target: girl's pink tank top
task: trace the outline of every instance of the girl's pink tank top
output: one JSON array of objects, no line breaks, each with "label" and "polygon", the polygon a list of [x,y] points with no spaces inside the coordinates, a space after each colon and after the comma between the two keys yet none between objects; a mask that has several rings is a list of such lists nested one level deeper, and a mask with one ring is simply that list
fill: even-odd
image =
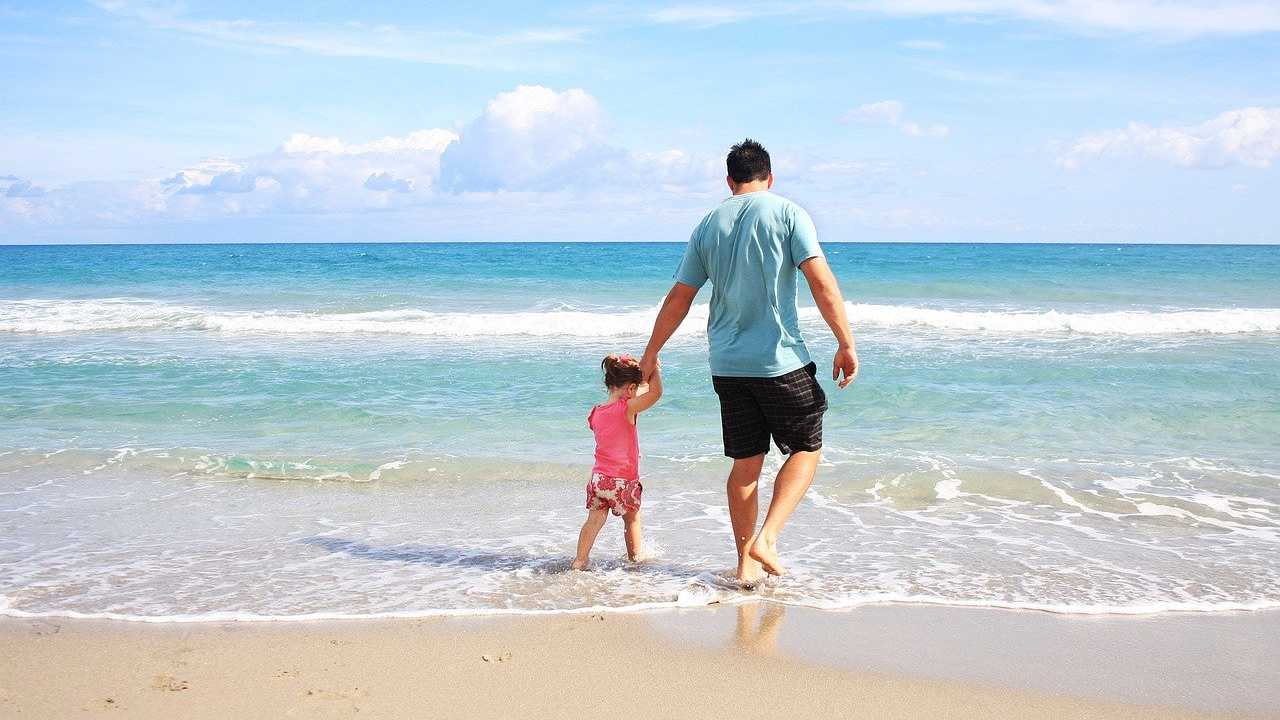
[{"label": "girl's pink tank top", "polygon": [[594,407],[588,417],[588,425],[593,431],[596,439],[595,462],[592,472],[612,477],[634,480],[639,480],[637,427],[627,419],[627,399],[623,397],[614,402]]}]

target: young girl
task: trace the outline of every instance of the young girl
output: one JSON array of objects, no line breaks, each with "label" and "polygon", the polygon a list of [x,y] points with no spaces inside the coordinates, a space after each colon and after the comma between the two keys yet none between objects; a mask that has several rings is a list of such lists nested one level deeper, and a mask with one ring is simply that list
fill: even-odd
[{"label": "young girl", "polygon": [[586,491],[587,518],[580,532],[573,569],[582,570],[587,567],[590,551],[610,512],[623,518],[625,541],[629,560],[637,561],[641,547],[641,532],[639,516],[642,489],[638,471],[638,443],[636,425],[637,415],[655,404],[662,394],[660,369],[656,369],[647,384],[643,383],[639,362],[631,356],[610,354],[602,362],[604,383],[609,393],[607,401],[595,406],[589,414],[588,423],[596,438],[595,463]]}]

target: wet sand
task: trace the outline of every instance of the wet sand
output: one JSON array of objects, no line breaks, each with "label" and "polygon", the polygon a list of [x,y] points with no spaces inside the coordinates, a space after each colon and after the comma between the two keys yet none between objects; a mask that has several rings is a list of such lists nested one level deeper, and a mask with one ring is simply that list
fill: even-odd
[{"label": "wet sand", "polygon": [[741,709],[756,717],[997,718],[1149,718],[1275,717],[1280,714],[1277,613],[1142,618],[1080,618],[1021,612],[889,606],[837,613],[749,602],[738,606],[646,613],[307,622],[161,624],[67,619],[0,619],[0,717],[53,718],[99,715],[136,718],[387,717],[496,717],[557,718],[621,712],[659,718],[723,717]]},{"label": "wet sand", "polygon": [[1280,718],[1280,611],[1131,615],[1070,615],[1037,611],[919,605],[870,605],[847,611],[828,611],[766,603],[736,605],[733,613],[682,611],[656,616],[653,625],[662,635],[710,648],[734,644],[760,652],[847,670],[1011,688],[1106,701],[1166,705],[1212,712],[1233,712]]}]

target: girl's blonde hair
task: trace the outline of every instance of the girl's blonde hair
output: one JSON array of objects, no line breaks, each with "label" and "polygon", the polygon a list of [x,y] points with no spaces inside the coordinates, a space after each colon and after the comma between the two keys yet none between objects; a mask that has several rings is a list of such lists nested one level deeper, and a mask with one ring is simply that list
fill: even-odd
[{"label": "girl's blonde hair", "polygon": [[607,388],[616,388],[623,387],[629,384],[639,384],[643,382],[643,378],[638,360],[629,355],[610,354],[603,359],[601,364],[604,375],[604,383]]}]

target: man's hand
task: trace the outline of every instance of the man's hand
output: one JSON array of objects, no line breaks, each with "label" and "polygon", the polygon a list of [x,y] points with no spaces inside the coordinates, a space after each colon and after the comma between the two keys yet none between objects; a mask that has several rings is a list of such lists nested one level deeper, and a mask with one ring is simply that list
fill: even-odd
[{"label": "man's hand", "polygon": [[843,389],[856,378],[859,363],[839,286],[825,259],[819,255],[806,260],[800,265],[800,269],[805,276],[821,315],[832,331],[838,343],[838,349],[833,360],[833,380],[838,381],[838,388]]},{"label": "man's hand", "polygon": [[645,354],[640,361],[640,369],[644,382],[648,382],[653,374],[660,365],[656,356],[652,356]]},{"label": "man's hand", "polygon": [[[858,373],[859,363],[856,351],[853,347],[841,347],[836,352],[833,362],[833,380],[838,381],[838,387],[842,389],[855,380]],[[845,376],[841,380],[841,373]]]}]

